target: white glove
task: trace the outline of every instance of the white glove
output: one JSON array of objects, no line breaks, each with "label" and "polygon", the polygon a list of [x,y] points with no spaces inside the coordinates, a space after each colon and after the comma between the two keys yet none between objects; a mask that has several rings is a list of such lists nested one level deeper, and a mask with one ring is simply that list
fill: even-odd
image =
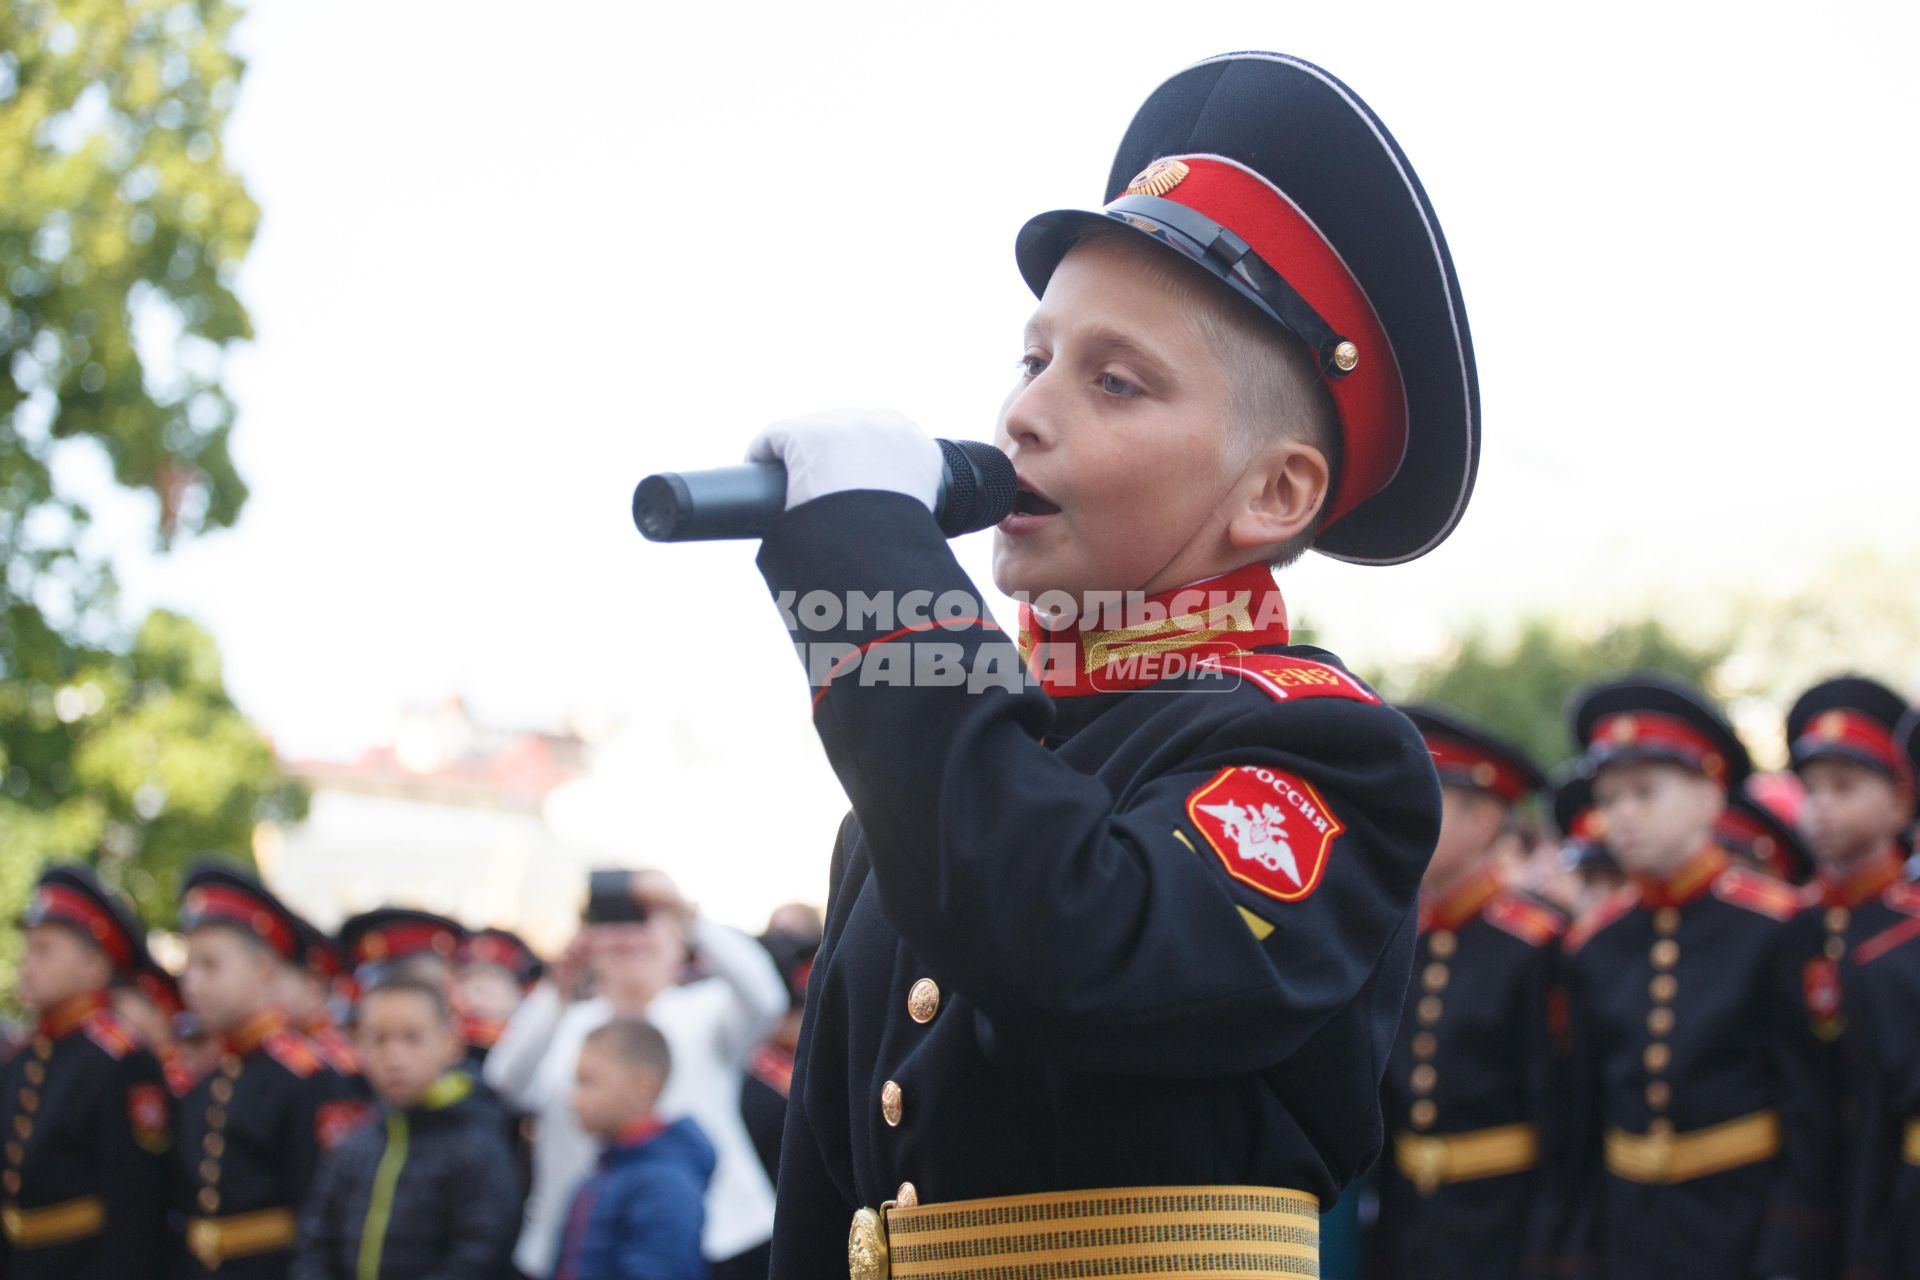
[{"label": "white glove", "polygon": [[906,417],[892,411],[842,409],[782,421],[763,430],[749,446],[748,462],[780,462],[787,470],[786,507],[788,511],[819,496],[859,489],[904,493],[934,510],[944,461],[937,444]]}]

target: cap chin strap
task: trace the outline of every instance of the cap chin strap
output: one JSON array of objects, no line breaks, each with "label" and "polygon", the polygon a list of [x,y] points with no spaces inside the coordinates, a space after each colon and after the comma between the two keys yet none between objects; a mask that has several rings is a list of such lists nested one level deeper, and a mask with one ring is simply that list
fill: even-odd
[{"label": "cap chin strap", "polygon": [[[1142,220],[1165,225],[1199,248],[1204,259],[1242,285],[1267,314],[1305,344],[1314,357],[1321,376],[1337,379],[1346,377],[1350,369],[1342,370],[1335,359],[1335,350],[1348,340],[1333,329],[1304,297],[1236,233],[1200,213],[1174,201],[1149,195],[1122,195],[1101,210],[1108,217],[1154,235],[1154,229],[1140,225]],[[1190,253],[1188,246],[1169,240],[1174,246]]]}]

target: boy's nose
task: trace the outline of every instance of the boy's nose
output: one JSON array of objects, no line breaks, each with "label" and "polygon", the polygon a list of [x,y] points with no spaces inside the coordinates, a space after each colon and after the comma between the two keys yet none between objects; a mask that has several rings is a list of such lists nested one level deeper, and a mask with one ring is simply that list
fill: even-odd
[{"label": "boy's nose", "polygon": [[1031,450],[1045,447],[1053,442],[1057,434],[1048,405],[1048,389],[1042,386],[1048,376],[1045,372],[1016,392],[1007,404],[1002,416],[1001,429],[1004,444]]}]

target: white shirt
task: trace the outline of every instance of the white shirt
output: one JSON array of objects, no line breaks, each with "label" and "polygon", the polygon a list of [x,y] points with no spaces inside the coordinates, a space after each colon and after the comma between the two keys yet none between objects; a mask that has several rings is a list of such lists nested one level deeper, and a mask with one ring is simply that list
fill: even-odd
[{"label": "white shirt", "polygon": [[[664,1119],[694,1117],[716,1149],[716,1168],[706,1196],[702,1254],[711,1262],[729,1259],[771,1238],[774,1192],[745,1130],[739,1107],[745,1061],[788,1009],[788,993],[773,962],[758,942],[734,929],[695,919],[689,938],[714,976],[658,994],[643,1015],[667,1040],[673,1064],[657,1113]],[[601,1146],[581,1129],[569,1106],[578,1057],[585,1036],[614,1016],[608,1002],[599,998],[568,1005],[551,981],[541,981],[520,1005],[486,1058],[482,1076],[512,1107],[537,1117],[532,1186],[514,1262],[523,1273],[538,1277],[552,1274],[574,1190],[594,1169]]]}]

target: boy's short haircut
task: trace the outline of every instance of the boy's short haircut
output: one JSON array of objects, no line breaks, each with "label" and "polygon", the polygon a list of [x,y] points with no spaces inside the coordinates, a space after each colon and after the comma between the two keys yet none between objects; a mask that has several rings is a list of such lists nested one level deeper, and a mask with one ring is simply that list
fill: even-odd
[{"label": "boy's short haircut", "polygon": [[388,994],[415,994],[427,999],[437,1021],[451,1027],[453,1020],[451,1005],[443,989],[436,984],[406,973],[396,973],[382,978],[371,986],[361,997],[360,1003],[363,1007],[372,997]]},{"label": "boy's short haircut", "polygon": [[1074,240],[1075,246],[1111,241],[1128,247],[1152,279],[1178,296],[1197,300],[1203,341],[1220,356],[1229,380],[1229,403],[1235,420],[1228,426],[1243,459],[1275,437],[1288,437],[1318,449],[1329,464],[1329,480],[1321,511],[1310,528],[1281,546],[1270,560],[1274,568],[1284,567],[1310,549],[1341,478],[1342,440],[1337,413],[1311,354],[1299,340],[1284,332],[1252,304],[1203,271],[1130,230],[1096,227]]},{"label": "boy's short haircut", "polygon": [[672,1064],[671,1051],[663,1034],[652,1024],[640,1018],[616,1018],[589,1033],[585,1041],[609,1052],[627,1066],[653,1070],[663,1082],[670,1075]]}]

